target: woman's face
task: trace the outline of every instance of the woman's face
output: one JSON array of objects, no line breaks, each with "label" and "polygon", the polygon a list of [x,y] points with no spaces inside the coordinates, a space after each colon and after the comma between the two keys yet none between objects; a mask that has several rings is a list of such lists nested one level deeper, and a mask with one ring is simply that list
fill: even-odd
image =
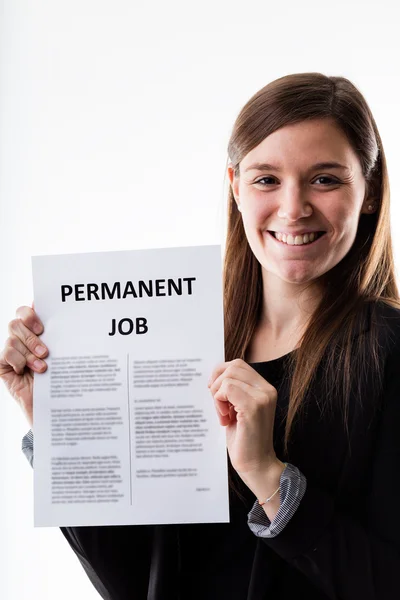
[{"label": "woman's face", "polygon": [[[374,211],[367,208],[371,203],[371,199],[364,200],[366,186],[359,161],[345,136],[331,119],[317,119],[283,127],[270,135],[244,157],[239,166],[240,172],[236,178],[230,165],[228,172],[235,199],[241,210],[245,232],[251,249],[265,271],[275,275],[284,281],[297,284],[306,283],[316,279],[334,267],[349,251],[355,239],[361,213],[370,214]],[[342,166],[324,165],[317,163],[337,163]]]}]

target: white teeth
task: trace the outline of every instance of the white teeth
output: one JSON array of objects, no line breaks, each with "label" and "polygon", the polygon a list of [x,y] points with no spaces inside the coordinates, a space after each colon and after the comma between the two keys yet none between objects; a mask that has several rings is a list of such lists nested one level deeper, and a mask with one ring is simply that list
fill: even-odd
[{"label": "white teeth", "polygon": [[317,234],[313,233],[293,236],[292,234],[287,235],[280,232],[274,232],[276,239],[289,245],[301,245],[313,242],[317,238]]}]

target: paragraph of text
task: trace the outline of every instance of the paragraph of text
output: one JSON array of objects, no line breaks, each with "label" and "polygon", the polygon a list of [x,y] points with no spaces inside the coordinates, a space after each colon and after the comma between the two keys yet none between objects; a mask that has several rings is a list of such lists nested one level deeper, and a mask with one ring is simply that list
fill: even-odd
[{"label": "paragraph of text", "polygon": [[172,405],[158,408],[147,406],[135,408],[135,424],[136,458],[167,457],[171,454],[194,452],[203,452],[203,439],[207,434],[206,422],[203,409],[197,409],[193,405],[177,406]]},{"label": "paragraph of text", "polygon": [[52,366],[50,374],[50,392],[51,398],[66,398],[81,397],[86,393],[112,392],[117,391],[121,385],[121,369],[118,365],[118,361],[107,355],[92,356],[62,357],[52,359]]}]

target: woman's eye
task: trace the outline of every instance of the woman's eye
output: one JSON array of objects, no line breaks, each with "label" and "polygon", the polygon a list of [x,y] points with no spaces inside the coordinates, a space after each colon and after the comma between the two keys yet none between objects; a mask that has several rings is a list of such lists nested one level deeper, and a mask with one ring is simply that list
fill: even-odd
[{"label": "woman's eye", "polygon": [[264,177],[260,179],[255,182],[255,184],[256,184],[262,183],[262,184],[263,185],[269,185],[263,183],[262,182],[266,180],[272,180],[275,178],[271,177]]},{"label": "woman's eye", "polygon": [[339,183],[339,181],[328,176],[319,176],[315,181],[323,179],[326,180],[328,180],[328,183],[325,183],[325,185],[330,185]]}]

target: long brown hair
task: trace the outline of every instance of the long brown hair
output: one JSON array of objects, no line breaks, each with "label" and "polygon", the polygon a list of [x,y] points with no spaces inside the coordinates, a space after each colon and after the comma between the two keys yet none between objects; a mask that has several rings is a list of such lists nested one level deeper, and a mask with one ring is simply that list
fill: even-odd
[{"label": "long brown hair", "polygon": [[[323,295],[300,341],[299,347],[290,355],[291,385],[284,441],[284,448],[287,457],[291,431],[322,359],[326,360],[323,378],[326,393],[321,401],[328,403],[330,398],[342,396],[346,426],[351,382],[365,371],[365,359],[372,356],[378,378],[380,374],[379,351],[376,338],[372,333],[369,337],[355,335],[368,305],[373,307],[378,299],[399,307],[399,296],[395,278],[390,226],[388,173],[382,142],[373,116],[361,92],[347,78],[311,72],[287,75],[270,83],[257,92],[244,106],[236,119],[228,146],[228,154],[236,175],[239,175],[239,162],[270,134],[284,126],[311,119],[330,118],[343,131],[359,159],[369,195],[373,195],[379,207],[375,214],[361,215],[356,238],[351,250],[338,264],[321,278]],[[228,226],[224,265],[225,359],[244,358],[260,317],[262,298],[261,268],[248,243],[240,215],[230,185],[228,199]]]}]

